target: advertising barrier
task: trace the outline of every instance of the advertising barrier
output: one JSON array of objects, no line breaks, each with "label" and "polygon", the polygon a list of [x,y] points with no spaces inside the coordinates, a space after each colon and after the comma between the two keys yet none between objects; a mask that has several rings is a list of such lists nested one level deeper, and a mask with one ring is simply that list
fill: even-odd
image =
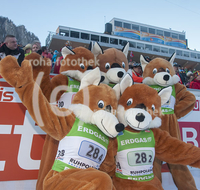
[{"label": "advertising barrier", "polygon": [[[8,190],[13,189],[17,190],[20,189],[34,190],[38,173],[43,145],[45,137],[45,133],[35,123],[32,119],[28,112],[21,102],[18,96],[13,87],[3,80],[5,79],[0,78],[0,146],[0,189]],[[196,104],[194,109],[185,117],[180,119],[179,122],[182,139],[184,142],[191,143],[200,148],[200,91],[196,90],[191,90],[191,92],[195,94],[196,98]],[[169,172],[166,168],[164,163],[162,172],[163,178],[163,185],[164,189],[171,189],[169,190],[177,189],[172,181],[171,176]],[[200,189],[200,169],[189,167],[193,175],[197,185],[198,189]]]}]

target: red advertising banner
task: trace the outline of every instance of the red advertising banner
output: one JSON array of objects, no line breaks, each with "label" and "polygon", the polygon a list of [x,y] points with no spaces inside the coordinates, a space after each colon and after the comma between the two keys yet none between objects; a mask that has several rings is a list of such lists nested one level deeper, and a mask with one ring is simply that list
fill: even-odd
[{"label": "red advertising banner", "polygon": [[0,151],[1,149],[0,158],[0,181],[21,180],[33,179],[37,179],[38,172],[45,135],[45,134],[34,122],[26,109],[16,96],[14,89],[10,87],[6,87],[8,84],[4,82],[0,82],[0,119]]}]

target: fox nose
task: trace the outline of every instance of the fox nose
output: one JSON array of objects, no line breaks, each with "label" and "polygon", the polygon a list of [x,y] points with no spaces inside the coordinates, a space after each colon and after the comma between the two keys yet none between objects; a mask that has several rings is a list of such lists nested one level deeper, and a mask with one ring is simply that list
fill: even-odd
[{"label": "fox nose", "polygon": [[142,113],[138,113],[135,118],[136,118],[137,121],[142,122],[144,121],[145,117],[146,116]]},{"label": "fox nose", "polygon": [[122,71],[119,71],[117,74],[119,78],[122,78],[124,74]]},{"label": "fox nose", "polygon": [[170,80],[169,79],[169,75],[164,75],[163,79],[166,81]]},{"label": "fox nose", "polygon": [[124,126],[122,123],[118,123],[115,127],[116,131],[119,132],[123,131],[125,127]]}]

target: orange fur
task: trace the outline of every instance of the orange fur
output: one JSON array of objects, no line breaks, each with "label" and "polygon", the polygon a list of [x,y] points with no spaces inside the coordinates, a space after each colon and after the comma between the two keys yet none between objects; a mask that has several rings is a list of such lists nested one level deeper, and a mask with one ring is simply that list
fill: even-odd
[{"label": "orange fur", "polygon": [[128,62],[127,57],[129,45],[129,43],[126,44],[121,51],[115,48],[109,48],[104,51],[102,49],[98,43],[95,43],[94,47],[96,48],[97,52],[94,52],[95,56],[97,56],[98,65],[102,74],[101,81],[102,82],[106,84],[110,84],[110,85],[119,83],[123,77],[124,77],[128,69]]},{"label": "orange fur", "polygon": [[[116,63],[120,66],[118,67],[124,68],[126,72],[128,69],[128,61],[126,57],[123,52],[114,48],[108,48],[110,49],[106,49],[103,54],[101,54],[96,58],[99,60],[99,64],[100,70],[106,73],[109,69],[111,69],[113,64]],[[107,69],[106,69],[105,65],[107,64],[105,63],[110,63],[111,68]],[[125,64],[123,67],[122,62],[126,63]]]},{"label": "orange fur", "polygon": [[[40,88],[42,89],[43,93],[48,100],[49,101],[50,101],[50,97],[53,90],[57,87],[61,85],[68,85],[68,77],[62,74],[59,74],[50,79],[50,76],[49,76],[51,68],[51,65],[47,64],[50,60],[46,58],[42,58],[39,54],[35,53],[31,53],[30,55],[26,56],[25,60],[29,60],[33,67],[33,76],[34,80],[36,80],[40,72],[44,72],[44,74],[41,79]],[[60,73],[64,71],[73,70],[78,70],[83,73],[90,67],[94,69],[96,66],[95,59],[94,61],[94,56],[91,51],[85,48],[81,47],[78,47],[73,49],[74,55],[70,54],[65,57],[64,61],[61,65],[60,69]],[[57,95],[56,100],[59,100],[61,96],[65,91],[61,90]],[[36,66],[34,66],[34,61],[31,60],[37,60],[40,64]],[[84,68],[80,67],[81,62],[82,63],[83,63],[85,67]]]},{"label": "orange fur", "polygon": [[[175,83],[175,93],[176,93],[174,109],[174,114],[167,114],[163,115],[162,120],[162,124],[160,128],[163,130],[168,132],[171,136],[181,140],[180,131],[177,119],[178,119],[184,116],[190,112],[194,107],[195,103],[196,100],[194,95],[188,91],[187,90],[185,86],[179,83]],[[179,190],[180,189],[185,189],[196,190],[196,186],[193,178],[189,170],[186,166],[175,164],[168,164],[171,173],[174,181]],[[148,78],[153,79],[155,78],[155,73],[152,72],[155,68],[157,69],[157,73],[162,72],[166,72],[166,69],[169,69],[169,73],[171,77],[175,76],[175,73],[171,63],[168,61],[164,59],[160,58],[155,58],[147,64],[144,70],[143,75],[144,83],[148,84]],[[162,161],[156,158],[156,160],[154,166],[155,175],[162,181],[161,177],[161,173]]]},{"label": "orange fur", "polygon": [[[39,54],[35,53],[33,53],[26,57],[27,60],[38,60],[41,64],[41,62],[44,63],[37,66],[33,66],[33,62],[31,62],[33,67],[33,78],[35,82],[38,77],[39,72],[44,72],[44,74],[40,80],[38,81],[41,81],[40,86],[41,90],[49,102],[50,100],[50,94],[51,96],[53,90],[57,87],[63,85],[67,86],[68,84],[68,79],[66,75],[60,74],[54,76],[51,80],[49,74],[50,74],[51,66],[47,64],[48,59],[44,58],[42,58]],[[61,64],[60,71],[61,72],[71,70],[78,70],[83,73],[90,67],[95,68],[96,66],[94,62],[94,56],[91,51],[85,48],[81,47],[78,47],[73,49],[74,55],[70,54],[66,56],[64,60],[66,61],[65,64]],[[51,168],[54,161],[54,159],[56,155],[58,144],[58,142],[47,134],[46,136],[42,154],[38,178],[36,189],[39,190],[43,188],[42,186],[44,178]],[[56,100],[59,100],[61,96],[65,91],[63,90],[56,95]],[[80,68],[80,63],[84,64],[85,68]],[[76,60],[79,64],[74,64]]]},{"label": "orange fur", "polygon": [[[46,143],[46,148],[44,151],[49,160],[52,161],[56,158],[52,154],[56,154],[55,149],[57,149],[57,143],[64,137],[68,134],[72,127],[75,121],[76,116],[72,111],[65,108],[59,108],[55,106],[50,104],[44,95],[42,91],[32,77],[32,66],[28,60],[24,60],[20,68],[15,57],[8,56],[0,62],[0,72],[6,81],[13,86],[18,94],[22,102],[26,107],[32,117],[39,126],[48,134]],[[109,176],[104,172],[90,168],[90,169],[81,170],[79,169],[69,169],[62,172],[53,172],[51,169],[44,181],[40,181],[41,184],[38,184],[37,189],[60,189],[73,188],[92,189],[111,189],[115,189]],[[113,110],[115,112],[117,105],[116,96],[114,90],[106,85],[102,84],[99,86],[89,85],[86,89],[90,98],[87,106],[91,106],[91,110],[97,111],[106,109],[108,104]],[[83,104],[84,100],[82,92],[84,88],[75,95],[74,102],[78,105]],[[39,177],[43,177],[52,165],[49,161],[45,164],[43,159],[42,164],[44,164]],[[98,106],[97,102],[103,99],[105,105],[101,110]],[[37,108],[38,106],[41,118],[41,121],[37,114],[39,113],[34,110],[37,103],[38,103]],[[109,166],[102,164],[102,168],[106,171]],[[38,97],[38,102],[34,102],[34,97]],[[108,156],[105,159],[105,163],[107,163]],[[108,145],[108,149],[111,149],[110,145]],[[96,107],[92,104],[96,103]],[[97,98],[97,101],[93,100]],[[41,186],[39,185],[44,184]]]},{"label": "orange fur", "polygon": [[[155,141],[155,155],[158,159],[174,164],[191,165],[191,166],[200,168],[200,149],[196,147],[191,144],[187,144],[181,141],[176,138],[170,136],[168,132],[165,131],[158,128],[151,128],[154,135]],[[161,105],[160,101],[160,97],[158,96],[157,91],[151,88],[144,84],[136,84],[126,88],[122,94],[118,102],[119,106],[123,106],[124,110],[127,111],[133,108],[137,108],[137,106],[142,104],[146,106],[146,110],[151,109],[151,105],[154,104],[156,109],[160,109]],[[143,182],[131,180],[119,178],[115,176],[115,169],[113,169],[113,165],[110,164],[110,175],[113,177],[113,182],[116,188],[120,190],[122,189],[133,190],[131,189],[147,190],[145,189],[154,190],[159,190],[163,189],[161,183],[158,179],[156,174],[153,179],[149,181]],[[111,164],[115,162],[114,158],[117,154],[118,148],[118,143],[117,139],[112,139],[112,151],[110,154],[114,157],[110,161]],[[137,134],[138,130],[133,129],[129,124],[125,129],[126,130]],[[133,99],[132,104],[127,105],[128,100]],[[154,118],[154,112],[150,112],[152,119]],[[162,117],[158,113],[157,117]],[[130,124],[134,126],[134,122]],[[119,114],[121,115],[121,111]],[[133,151],[132,149],[129,151]]]}]

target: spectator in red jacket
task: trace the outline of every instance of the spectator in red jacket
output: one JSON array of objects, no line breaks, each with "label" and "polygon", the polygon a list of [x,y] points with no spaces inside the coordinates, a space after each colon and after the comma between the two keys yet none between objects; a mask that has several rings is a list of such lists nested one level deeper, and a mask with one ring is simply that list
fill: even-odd
[{"label": "spectator in red jacket", "polygon": [[141,63],[136,63],[136,62],[132,64],[132,77],[134,82],[138,83],[142,83],[143,80],[142,75],[143,71],[142,70]]},{"label": "spectator in red jacket", "polygon": [[42,46],[42,56],[45,58],[50,58],[48,59],[52,60],[52,55],[48,50],[46,46]]},{"label": "spectator in red jacket", "polygon": [[193,73],[194,78],[193,81],[190,82],[190,88],[195,89],[200,89],[200,71],[195,71],[197,72]]}]

